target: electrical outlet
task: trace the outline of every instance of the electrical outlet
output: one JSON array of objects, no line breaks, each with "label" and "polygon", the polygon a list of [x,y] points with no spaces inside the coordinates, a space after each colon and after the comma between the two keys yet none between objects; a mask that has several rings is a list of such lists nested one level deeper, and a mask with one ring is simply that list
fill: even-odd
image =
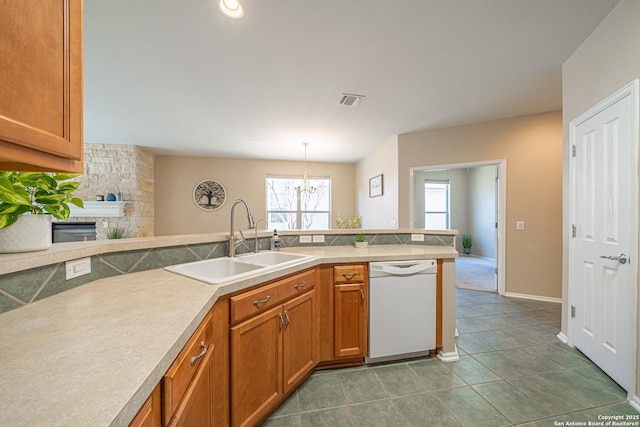
[{"label": "electrical outlet", "polygon": [[68,280],[85,275],[90,274],[91,272],[91,257],[88,257],[80,259],[65,262],[65,268],[66,280]]},{"label": "electrical outlet", "polygon": [[516,221],[516,230],[520,231],[524,231],[525,229],[525,222],[523,221]]},{"label": "electrical outlet", "polygon": [[323,235],[313,235],[312,241],[314,242],[312,243],[324,243],[325,241],[325,236]]},{"label": "electrical outlet", "polygon": [[103,221],[102,225],[104,229],[107,229],[109,225],[108,221]]},{"label": "electrical outlet", "polygon": [[393,228],[397,228],[397,220],[393,219],[390,222],[390,227]]},{"label": "electrical outlet", "polygon": [[310,235],[301,235],[299,239],[301,244],[304,243],[312,243],[312,236]]},{"label": "electrical outlet", "polygon": [[424,234],[411,234],[411,241],[422,242],[424,242]]}]

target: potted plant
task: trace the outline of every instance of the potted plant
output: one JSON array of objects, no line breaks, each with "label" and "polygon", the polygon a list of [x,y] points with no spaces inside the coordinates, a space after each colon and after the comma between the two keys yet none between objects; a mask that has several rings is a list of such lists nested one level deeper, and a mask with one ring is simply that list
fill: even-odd
[{"label": "potted plant", "polygon": [[0,172],[0,253],[23,252],[48,249],[51,244],[51,216],[65,221],[69,219],[70,212],[69,203],[82,208],[83,204],[82,200],[73,196],[73,192],[78,189],[79,183],[67,181],[78,176],[78,174],[31,172]]},{"label": "potted plant", "polygon": [[364,234],[356,234],[355,239],[355,247],[358,248],[366,248],[368,247],[368,243]]},{"label": "potted plant", "polygon": [[473,245],[473,240],[471,235],[469,234],[463,234],[462,237],[462,242],[464,253],[468,255],[470,254],[472,245]]}]

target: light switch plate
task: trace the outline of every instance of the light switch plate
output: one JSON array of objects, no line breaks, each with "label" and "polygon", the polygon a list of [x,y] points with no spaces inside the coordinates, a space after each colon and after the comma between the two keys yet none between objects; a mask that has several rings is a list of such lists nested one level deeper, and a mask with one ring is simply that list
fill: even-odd
[{"label": "light switch plate", "polygon": [[516,221],[516,230],[521,231],[525,230],[525,222],[523,221]]},{"label": "light switch plate", "polygon": [[79,259],[65,262],[65,266],[66,280],[68,280],[85,275],[91,273],[91,257],[87,257],[85,258]]},{"label": "light switch plate", "polygon": [[313,243],[324,243],[325,241],[325,236],[323,235],[313,235],[313,240],[312,238]]},{"label": "light switch plate", "polygon": [[390,227],[393,228],[397,228],[397,220],[393,219],[390,222]]},{"label": "light switch plate", "polygon": [[411,241],[423,242],[424,240],[424,234],[411,234]]},{"label": "light switch plate", "polygon": [[312,243],[312,236],[310,235],[301,235],[299,239],[301,244],[304,243]]}]

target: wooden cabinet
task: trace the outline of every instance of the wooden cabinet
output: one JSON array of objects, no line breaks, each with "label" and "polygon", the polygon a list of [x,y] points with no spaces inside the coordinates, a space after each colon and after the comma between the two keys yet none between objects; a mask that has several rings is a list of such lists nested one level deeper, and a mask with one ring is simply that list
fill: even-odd
[{"label": "wooden cabinet", "polygon": [[0,27],[0,49],[4,64],[0,80],[0,170],[42,170],[83,172],[83,147],[82,38],[82,0],[0,0],[0,8],[3,18]]},{"label": "wooden cabinet", "polygon": [[201,323],[169,369],[163,378],[162,387],[163,426],[213,427],[214,396],[213,359],[213,330],[211,320],[212,316],[210,312]]},{"label": "wooden cabinet", "polygon": [[131,422],[129,426],[132,427],[161,427],[161,391],[160,384],[157,385],[150,397],[145,402],[137,414]]},{"label": "wooden cabinet", "polygon": [[333,308],[334,358],[357,357],[364,357],[367,353],[368,332],[367,313],[368,308],[366,263],[358,265],[334,265],[333,300]]},{"label": "wooden cabinet", "polygon": [[[231,328],[231,425],[236,426],[254,426],[263,420],[278,404],[285,395],[295,388],[313,369],[317,362],[317,317],[314,285],[315,270],[311,270],[231,298],[231,318],[246,318],[241,307],[248,307],[245,301],[251,301],[251,305],[259,312]],[[276,304],[267,304],[278,300],[278,295],[289,294],[288,288],[294,289],[299,295]],[[301,277],[305,278],[305,286],[296,288],[301,282]]]}]

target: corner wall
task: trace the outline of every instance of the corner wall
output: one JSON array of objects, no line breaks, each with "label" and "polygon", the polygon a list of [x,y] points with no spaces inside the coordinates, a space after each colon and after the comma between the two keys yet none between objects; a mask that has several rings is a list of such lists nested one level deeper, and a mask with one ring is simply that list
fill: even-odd
[{"label": "corner wall", "polygon": [[[506,263],[505,280],[507,292],[554,298],[560,298],[562,293],[562,125],[560,111],[516,118],[400,135],[398,139],[398,163],[399,213],[400,227],[410,227],[410,168],[418,167],[502,160],[506,160],[506,199]],[[516,220],[523,220],[527,223],[525,231],[515,231]]]},{"label": "corner wall", "polygon": [[[636,0],[622,0],[609,14],[583,43],[569,58],[563,66],[563,150],[565,154],[563,182],[565,188],[569,189],[569,156],[570,148],[569,125],[571,121],[633,80],[640,77],[640,25],[640,2]],[[568,323],[567,318],[568,290],[568,241],[565,240],[563,246],[563,306],[562,330],[566,335]],[[564,214],[563,219],[564,229],[568,230],[570,226],[569,208],[570,204],[570,195],[568,191],[563,195]],[[636,372],[636,396],[640,396],[640,372]],[[640,332],[640,300],[637,309],[639,323],[637,327]],[[640,353],[638,353],[636,344],[637,366],[640,366]],[[638,280],[638,286],[640,294],[640,280]]]},{"label": "corner wall", "polygon": [[[357,200],[357,211],[363,216],[362,228],[369,229],[381,229],[398,228],[398,157],[397,138],[393,137],[357,163],[355,167],[356,182],[354,196]],[[369,179],[381,174],[383,175],[383,196],[369,197]],[[394,221],[396,226],[392,225]]]}]

